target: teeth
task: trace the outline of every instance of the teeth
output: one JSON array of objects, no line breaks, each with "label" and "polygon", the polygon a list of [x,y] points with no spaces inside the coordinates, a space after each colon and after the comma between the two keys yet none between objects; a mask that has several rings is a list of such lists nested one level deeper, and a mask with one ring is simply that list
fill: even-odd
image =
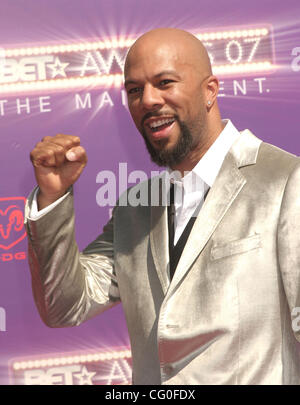
[{"label": "teeth", "polygon": [[152,122],[149,124],[150,128],[156,128],[163,125],[168,124],[174,121],[174,119],[163,119],[165,120],[160,120]]}]

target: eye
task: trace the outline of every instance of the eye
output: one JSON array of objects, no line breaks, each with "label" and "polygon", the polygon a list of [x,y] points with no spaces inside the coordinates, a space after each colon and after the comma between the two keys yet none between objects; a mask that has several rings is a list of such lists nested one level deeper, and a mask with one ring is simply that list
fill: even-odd
[{"label": "eye", "polygon": [[162,87],[167,85],[173,82],[173,80],[169,79],[163,79],[165,80],[161,80],[159,84],[161,85],[159,86],[163,86]]},{"label": "eye", "polygon": [[131,88],[127,90],[127,93],[130,94],[128,95],[133,94],[137,93],[141,91],[141,88],[139,87],[133,87],[135,88]]}]

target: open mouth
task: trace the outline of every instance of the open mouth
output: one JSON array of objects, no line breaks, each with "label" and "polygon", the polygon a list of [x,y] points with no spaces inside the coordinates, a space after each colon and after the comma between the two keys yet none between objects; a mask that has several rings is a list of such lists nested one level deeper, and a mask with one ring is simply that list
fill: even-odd
[{"label": "open mouth", "polygon": [[163,130],[168,127],[172,125],[175,120],[174,118],[169,118],[167,119],[158,119],[149,123],[148,122],[148,126],[153,134],[154,133],[155,133]]}]

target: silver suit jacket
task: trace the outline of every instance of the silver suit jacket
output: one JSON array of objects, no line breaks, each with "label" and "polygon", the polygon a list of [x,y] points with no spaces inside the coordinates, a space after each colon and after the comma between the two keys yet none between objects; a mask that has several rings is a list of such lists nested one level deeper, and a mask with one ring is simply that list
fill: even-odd
[{"label": "silver suit jacket", "polygon": [[[300,359],[297,347],[300,332],[293,331],[291,313],[300,303],[300,167],[298,158],[273,146],[262,142],[248,131],[244,131],[231,148],[196,220],[171,282],[169,276],[167,210],[165,206],[116,206],[112,218],[99,237],[80,254],[74,238],[74,223],[73,200],[71,194],[55,208],[37,221],[26,220],[29,243],[29,257],[34,298],[41,317],[49,327],[75,326],[100,313],[121,301],[125,312],[132,352],[134,384],[300,384]],[[26,209],[28,214],[31,202],[31,195]],[[134,187],[148,187],[147,182]]]}]

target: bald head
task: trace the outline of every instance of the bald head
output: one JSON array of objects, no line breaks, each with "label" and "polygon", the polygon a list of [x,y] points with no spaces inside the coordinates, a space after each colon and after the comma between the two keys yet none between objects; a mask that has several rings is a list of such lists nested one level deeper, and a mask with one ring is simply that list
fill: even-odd
[{"label": "bald head", "polygon": [[145,57],[145,54],[149,53],[149,58],[151,58],[151,53],[154,49],[159,51],[168,48],[174,58],[178,59],[183,63],[189,65],[198,72],[201,76],[206,77],[212,74],[211,63],[207,52],[202,42],[189,32],[174,28],[158,28],[145,33],[137,39],[128,52],[125,63],[125,77],[128,68],[134,59],[141,57]]},{"label": "bald head", "polygon": [[160,28],[149,31],[137,39],[128,52],[124,71],[129,110],[138,130],[143,136],[153,161],[160,165],[167,166],[177,170],[190,170],[221,131],[221,121],[216,98],[219,87],[219,80],[212,74],[210,61],[206,50],[202,43],[193,35],[185,31],[172,28]]}]

